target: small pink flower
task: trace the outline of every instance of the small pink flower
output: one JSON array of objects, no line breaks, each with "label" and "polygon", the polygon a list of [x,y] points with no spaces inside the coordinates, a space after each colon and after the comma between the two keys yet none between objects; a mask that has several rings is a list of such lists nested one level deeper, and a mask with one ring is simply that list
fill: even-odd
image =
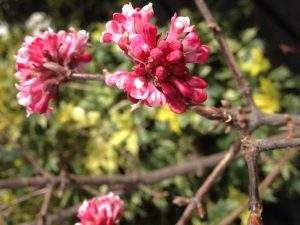
[{"label": "small pink flower", "polygon": [[124,210],[123,203],[118,196],[114,195],[113,193],[109,193],[109,194],[99,197],[94,198],[88,201],[84,201],[78,210],[77,215],[80,219],[80,223],[76,223],[76,225],[117,225],[119,220],[124,214]]},{"label": "small pink flower", "polygon": [[[16,59],[16,67],[17,71],[16,76],[19,81],[19,85],[16,85],[19,92],[17,96],[19,103],[27,108],[27,114],[38,113],[47,115],[53,110],[54,106],[48,105],[51,101],[55,103],[58,101],[58,90],[59,84],[67,80],[67,71],[81,71],[84,65],[91,60],[91,55],[85,50],[90,46],[88,42],[88,35],[84,30],[77,32],[75,29],[71,28],[69,34],[62,30],[56,33],[50,29],[33,37],[30,36],[26,37],[22,46],[19,50]],[[47,64],[53,67],[52,69],[46,66]]]},{"label": "small pink flower", "polygon": [[148,23],[148,20],[152,18],[154,14],[152,7],[152,3],[150,3],[142,8],[143,9],[138,8],[134,9],[131,3],[124,5],[122,9],[122,13],[113,13],[113,20],[108,22],[106,25],[106,30],[102,35],[101,42],[106,43],[114,42],[119,45],[120,48],[126,51],[128,47],[128,43],[129,39],[135,38],[136,34],[141,33],[144,25]]},{"label": "small pink flower", "polygon": [[132,68],[133,72],[118,71],[107,76],[106,81],[107,85],[112,86],[116,86],[126,92],[129,100],[135,103],[142,102],[151,107],[154,106],[168,104],[171,110],[177,113],[183,113],[186,109],[186,105],[192,103],[198,104],[204,102],[207,97],[205,89],[208,86],[202,78],[191,75],[186,65],[188,63],[203,63],[207,60],[210,53],[210,48],[202,44],[199,37],[194,31],[194,26],[190,26],[190,21],[188,17],[177,17],[176,14],[172,17],[170,29],[165,38],[161,38],[155,25],[149,23],[149,19],[153,17],[152,3],[150,3],[141,9],[138,8],[134,9],[130,3],[123,7],[122,13],[115,13],[112,21],[107,22],[107,30],[103,33],[100,41],[105,43],[115,42],[131,60],[137,64]]},{"label": "small pink flower", "polygon": [[178,39],[179,36],[184,34],[187,33],[194,31],[195,27],[194,26],[190,26],[190,21],[189,17],[177,17],[176,12],[173,17],[171,19],[171,25],[170,30],[167,36],[166,40],[170,42],[171,41]]}]

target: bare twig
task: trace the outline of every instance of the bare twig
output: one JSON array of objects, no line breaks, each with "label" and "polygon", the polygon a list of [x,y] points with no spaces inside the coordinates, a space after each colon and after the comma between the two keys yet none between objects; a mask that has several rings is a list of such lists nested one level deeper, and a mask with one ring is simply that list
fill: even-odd
[{"label": "bare twig", "polygon": [[190,109],[196,113],[210,120],[219,120],[227,123],[231,121],[233,119],[231,115],[225,111],[222,110],[222,109],[214,107],[202,105],[194,105],[196,106],[191,106]]},{"label": "bare twig", "polygon": [[37,225],[46,225],[47,223],[47,214],[50,203],[54,188],[55,185],[52,183],[50,183],[47,187],[47,192],[45,194],[44,200],[40,211],[38,215],[39,219]]},{"label": "bare twig", "polygon": [[[123,176],[98,176],[94,177],[90,176],[82,176],[70,175],[70,180],[80,185],[82,184],[93,185],[102,185],[106,184],[111,185],[118,184],[129,185],[136,185],[140,183],[145,184],[153,184],[172,177],[185,174],[192,173],[200,169],[204,169],[209,168],[215,165],[223,158],[226,153],[221,152],[210,156],[202,157],[198,159],[179,164],[180,165],[171,166],[160,169],[155,170],[148,173],[140,176],[133,176],[129,175]],[[14,189],[26,187],[31,186],[44,186],[47,181],[44,177],[39,176],[37,177],[25,177],[13,179],[4,180],[0,180],[0,189],[6,189],[4,188]],[[54,177],[53,182],[58,185],[61,181],[61,177]]]},{"label": "bare twig", "polygon": [[170,194],[166,191],[161,191],[159,192],[152,190],[145,185],[141,184],[138,185],[138,186],[140,190],[147,194],[148,195],[152,196],[154,199],[158,199],[163,198],[168,196]]},{"label": "bare twig", "polygon": [[[49,225],[58,224],[64,221],[74,215],[79,207],[80,207],[80,205],[76,205],[71,207],[70,207],[55,214],[53,214],[47,215],[46,220],[46,221],[45,225]],[[34,220],[36,221],[27,222],[19,224],[20,225],[37,225],[38,221],[39,220]]]},{"label": "bare twig", "polygon": [[[284,157],[277,163],[276,164],[272,170],[265,178],[261,183],[259,186],[259,191],[262,192],[274,182],[274,181],[281,172],[283,167],[289,162],[289,160],[293,158],[297,153],[298,152],[294,150],[286,153]],[[248,208],[248,201],[246,201],[239,207],[233,211],[225,218],[218,224],[221,225],[228,225],[232,224],[237,217],[239,217],[240,214]]]},{"label": "bare twig", "polygon": [[101,74],[95,74],[79,73],[72,73],[70,77],[70,80],[104,80],[105,78],[105,76]]},{"label": "bare twig", "polygon": [[233,55],[229,48],[227,43],[221,31],[221,29],[215,20],[207,6],[203,0],[194,0],[199,10],[200,10],[213,33],[221,48],[222,52],[223,55],[228,65],[232,72],[233,76],[237,83],[239,88],[245,99],[247,103],[252,109],[256,108],[253,100],[251,94],[248,84],[246,83]]},{"label": "bare twig", "polygon": [[195,196],[190,202],[186,208],[183,214],[179,220],[176,224],[177,225],[185,225],[189,220],[194,210],[201,207],[201,201],[204,195],[211,187],[215,181],[225,169],[229,164],[236,154],[240,148],[241,143],[240,141],[236,141],[231,147],[224,157],[222,159],[207,178],[200,188],[198,190]]},{"label": "bare twig", "polygon": [[90,186],[91,185],[86,185],[84,184],[79,186],[81,187],[80,188],[86,192],[96,196],[99,195],[100,192],[96,189]]},{"label": "bare twig", "polygon": [[246,136],[242,141],[242,152],[244,156],[245,160],[247,164],[249,176],[249,194],[250,214],[248,220],[248,225],[262,225],[262,219],[261,215],[262,211],[262,206],[259,199],[259,192],[258,187],[259,183],[258,172],[258,163],[259,151],[257,141],[250,136]]},{"label": "bare twig", "polygon": [[260,125],[278,126],[283,126],[287,124],[287,116],[290,117],[290,118],[294,124],[299,125],[300,125],[300,116],[298,115],[277,114],[269,114],[259,113],[258,117]]},{"label": "bare twig", "polygon": [[53,176],[44,169],[31,155],[28,151],[19,144],[17,143],[15,143],[15,145],[20,152],[23,156],[34,168],[37,172],[46,178],[51,180]]},{"label": "bare twig", "polygon": [[43,189],[39,189],[26,194],[17,198],[16,198],[10,202],[2,205],[0,205],[0,211],[6,210],[7,208],[12,207],[23,202],[28,200],[36,196],[44,194],[47,192],[47,188],[41,188]]},{"label": "bare twig", "polygon": [[4,138],[14,146],[28,162],[32,165],[36,172],[48,179],[52,179],[52,175],[45,170],[34,158],[28,150],[26,149],[20,144],[15,141],[11,140],[9,136],[5,133],[4,132],[0,132],[0,135]]},{"label": "bare twig", "polygon": [[273,139],[257,140],[258,145],[259,149],[259,151],[266,151],[270,150],[288,148],[295,147],[299,147],[300,145],[300,138],[289,139],[287,138],[284,138],[275,140]]}]

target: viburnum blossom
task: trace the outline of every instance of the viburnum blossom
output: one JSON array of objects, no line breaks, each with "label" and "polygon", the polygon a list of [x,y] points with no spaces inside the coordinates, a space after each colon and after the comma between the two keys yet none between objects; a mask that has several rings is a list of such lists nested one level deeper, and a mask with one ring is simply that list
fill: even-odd
[{"label": "viburnum blossom", "polygon": [[78,210],[77,216],[80,218],[81,222],[74,225],[117,225],[119,220],[124,214],[123,202],[121,201],[119,197],[110,192],[110,193],[101,197],[96,197],[88,201],[84,201]]},{"label": "viburnum blossom", "polygon": [[16,57],[16,67],[17,71],[16,76],[20,83],[16,86],[19,91],[17,95],[19,103],[27,108],[27,114],[38,113],[47,115],[55,108],[48,103],[52,100],[55,104],[58,100],[58,90],[59,84],[67,80],[71,71],[82,71],[84,64],[90,61],[92,57],[86,50],[90,45],[88,42],[88,33],[83,30],[78,32],[73,28],[71,28],[69,33],[62,31],[56,33],[50,29],[35,36],[27,36]]},{"label": "viburnum blossom", "polygon": [[106,81],[107,85],[114,85],[126,92],[129,99],[133,102],[142,102],[152,107],[152,106],[168,104],[171,110],[177,113],[185,112],[187,104],[193,103],[197,104],[205,101],[207,97],[206,91],[207,83],[199,77],[191,75],[186,63],[203,63],[207,60],[210,53],[209,47],[202,45],[199,37],[194,31],[195,27],[190,25],[190,21],[188,17],[177,17],[176,13],[171,19],[171,24],[170,29],[165,38],[161,38],[161,34],[158,34],[157,27],[148,22],[154,15],[151,2],[142,8],[136,8],[134,9],[130,3],[123,6],[122,13],[113,13],[113,20],[106,23],[106,31],[103,33],[100,42],[107,43],[115,42],[122,49],[124,53],[136,63],[131,72],[121,71],[116,72],[107,76]]}]

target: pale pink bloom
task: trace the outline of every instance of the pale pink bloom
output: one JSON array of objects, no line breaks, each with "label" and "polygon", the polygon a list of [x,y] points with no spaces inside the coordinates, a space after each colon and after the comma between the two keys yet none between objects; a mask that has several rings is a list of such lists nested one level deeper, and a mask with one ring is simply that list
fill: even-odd
[{"label": "pale pink bloom", "polygon": [[113,20],[108,22],[106,25],[106,31],[102,34],[101,38],[101,42],[106,43],[114,42],[119,45],[119,47],[125,51],[127,50],[129,39],[133,38],[137,34],[141,32],[143,28],[143,25],[148,23],[148,20],[152,18],[154,14],[152,7],[152,3],[150,3],[142,8],[143,9],[138,8],[134,9],[130,3],[125,5],[124,5],[122,9],[122,13],[113,13]]},{"label": "pale pink bloom", "polygon": [[119,220],[124,214],[124,210],[123,203],[119,197],[110,192],[109,194],[100,197],[96,197],[88,201],[84,201],[78,210],[77,215],[80,220],[80,223],[76,223],[76,225],[117,225]]},{"label": "pale pink bloom", "polygon": [[[194,31],[194,25],[190,26],[190,21],[188,17],[177,17],[176,14],[172,17],[170,29],[165,38],[162,39],[155,26],[147,21],[153,16],[152,5],[149,4],[141,9],[134,9],[131,4],[123,6],[123,12],[114,14],[113,20],[107,23],[109,29],[102,34],[101,42],[105,43],[112,42],[116,42],[126,55],[136,63],[131,72],[119,71],[107,76],[106,83],[111,86],[116,86],[126,92],[129,100],[133,102],[142,102],[151,107],[154,106],[168,104],[171,110],[177,113],[183,113],[186,109],[186,105],[192,103],[198,104],[204,102],[207,97],[205,89],[208,86],[202,78],[191,75],[186,65],[188,63],[203,63],[207,60],[210,53],[210,48],[202,44],[199,37]],[[110,29],[111,24],[115,24],[115,29]]]},{"label": "pale pink bloom", "polygon": [[189,17],[177,17],[176,12],[173,17],[171,19],[171,25],[170,30],[168,33],[166,40],[170,42],[171,41],[178,39],[179,36],[184,34],[187,33],[194,31],[195,27],[194,25],[192,26],[190,26],[190,21]]},{"label": "pale pink bloom", "polygon": [[[35,113],[39,113],[47,115],[53,110],[54,106],[49,105],[49,101],[58,102],[58,85],[68,79],[67,74],[71,71],[81,71],[84,65],[91,60],[91,55],[86,50],[90,45],[88,42],[88,35],[84,30],[77,32],[75,29],[71,28],[69,33],[62,31],[56,33],[50,29],[35,36],[27,36],[16,57],[16,76],[19,81],[19,85],[16,85],[19,92],[17,96],[19,103],[27,108],[28,115]],[[45,63],[52,65],[61,71],[55,71],[45,67]]]}]

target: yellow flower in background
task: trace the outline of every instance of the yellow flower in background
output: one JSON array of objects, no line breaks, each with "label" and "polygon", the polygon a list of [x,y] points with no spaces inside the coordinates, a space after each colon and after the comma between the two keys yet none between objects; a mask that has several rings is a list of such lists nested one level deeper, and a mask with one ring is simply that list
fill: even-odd
[{"label": "yellow flower in background", "polygon": [[68,103],[63,105],[62,105],[58,115],[57,118],[60,123],[65,123],[71,120],[72,120],[72,119],[71,115],[74,108],[74,104],[72,103]]},{"label": "yellow flower in background", "polygon": [[113,121],[116,126],[116,131],[113,132],[109,140],[110,145],[118,149],[122,148],[120,147],[125,147],[125,149],[133,155],[138,155],[138,146],[139,148],[138,142],[139,140],[137,130],[134,123],[131,111],[129,109],[124,112],[120,112],[116,111],[115,112],[111,114],[111,121]]},{"label": "yellow flower in background", "polygon": [[262,73],[268,70],[271,66],[270,61],[264,57],[264,55],[261,49],[257,48],[252,48],[250,52],[250,58],[241,64],[241,69],[245,72],[249,73],[251,76],[255,77],[261,73]]},{"label": "yellow flower in background", "polygon": [[279,89],[278,85],[273,83],[270,79],[266,78],[261,78],[260,81],[260,92],[254,93],[253,95],[254,101],[258,107],[260,109],[265,113],[273,113],[279,110],[280,108],[280,96]]},{"label": "yellow flower in background", "polygon": [[164,107],[160,107],[154,117],[157,120],[161,122],[168,123],[171,130],[177,134],[181,134],[181,128],[179,122],[179,115],[171,111],[168,106],[162,106]]},{"label": "yellow flower in background", "polygon": [[94,175],[102,174],[103,170],[112,173],[116,172],[116,171],[118,167],[118,154],[110,143],[108,142],[99,135],[99,136],[92,139],[90,141],[87,146],[87,156],[83,158],[84,162],[84,164],[89,172]]},{"label": "yellow flower in background", "polygon": [[78,106],[74,106],[74,104],[73,103],[69,103],[67,104],[62,105],[58,115],[57,114],[57,118],[60,123],[64,123],[72,121],[75,121],[77,126],[82,128],[91,126],[96,125],[101,115],[99,111],[93,111],[95,110],[87,111],[82,108]]}]

